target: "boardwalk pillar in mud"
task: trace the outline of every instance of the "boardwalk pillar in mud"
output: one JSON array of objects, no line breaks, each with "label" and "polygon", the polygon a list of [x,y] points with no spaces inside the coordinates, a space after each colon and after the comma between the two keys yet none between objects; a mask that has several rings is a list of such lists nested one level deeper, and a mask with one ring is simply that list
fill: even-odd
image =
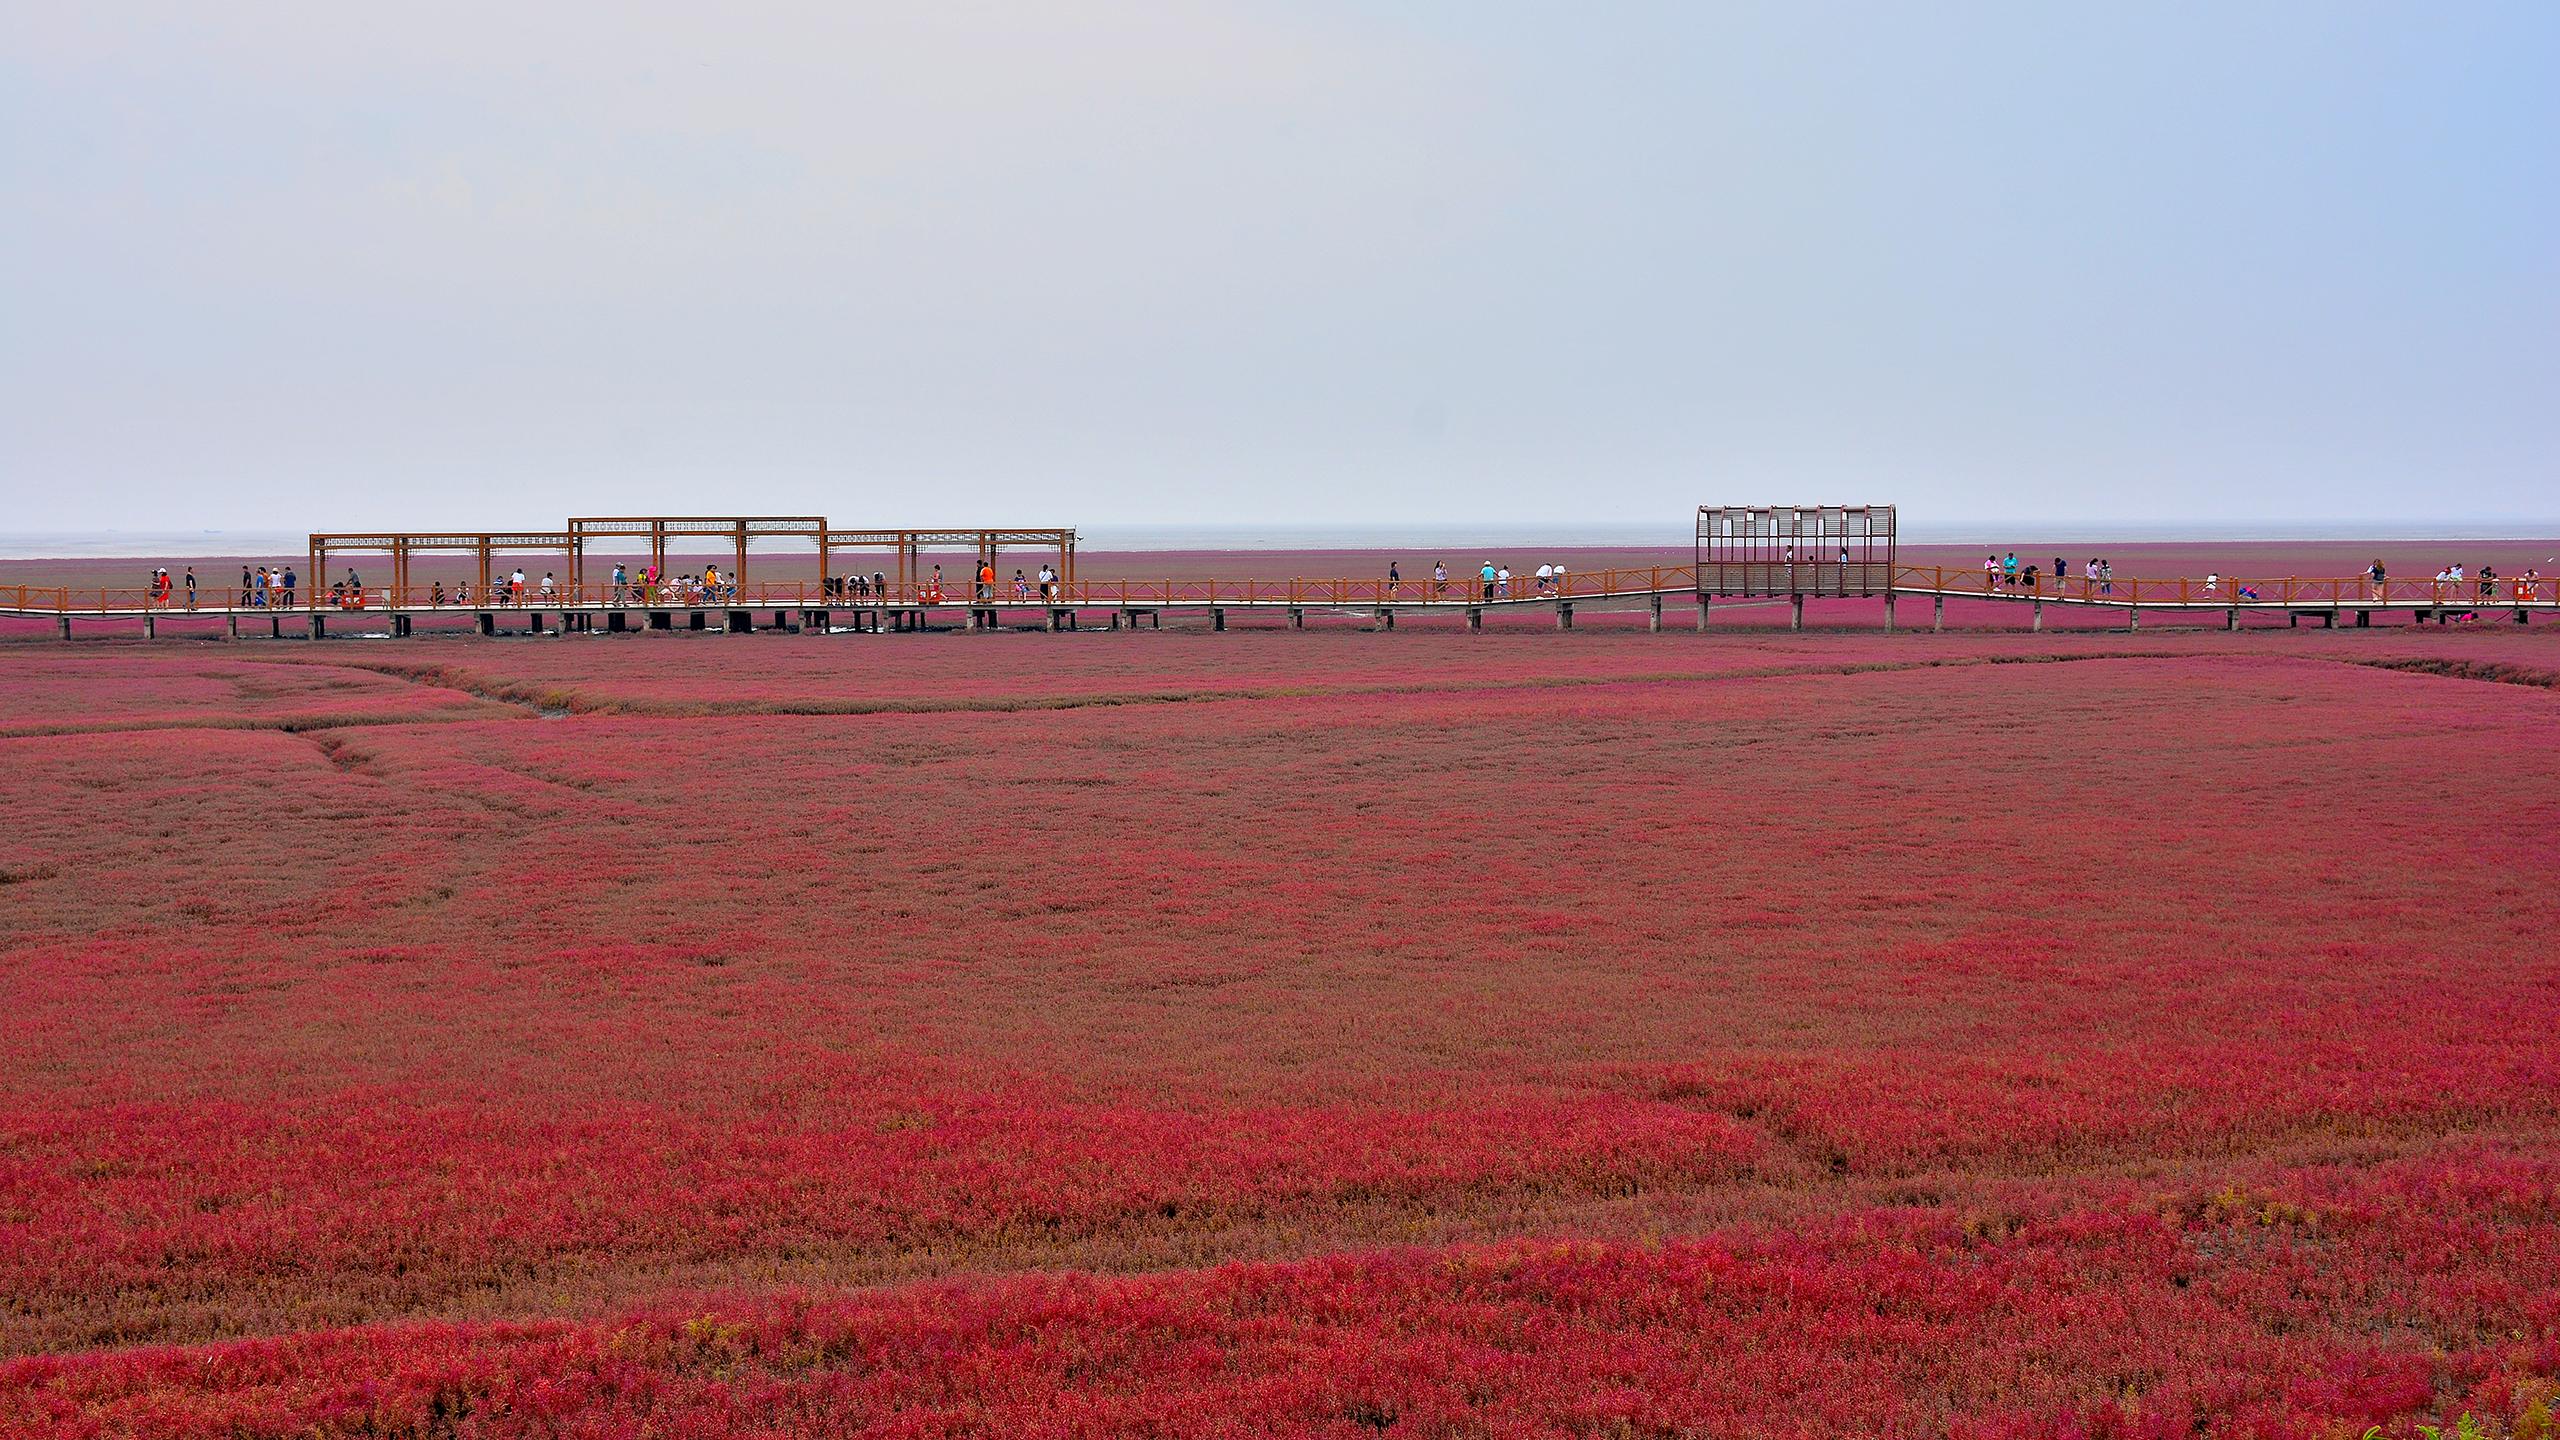
[{"label": "boardwalk pillar in mud", "polygon": [[2039,597],[2031,602],[2032,610],[2031,629],[2039,633],[2044,627],[2044,601]]},{"label": "boardwalk pillar in mud", "polygon": [[[1483,612],[1481,607],[1470,606],[1466,612],[1467,626],[1470,631],[1480,632],[1483,627]],[[65,624],[67,633],[67,620]]]},{"label": "boardwalk pillar in mud", "polygon": [[1292,607],[1287,611],[1290,627],[1296,629],[1304,629],[1304,612],[1302,607]]},{"label": "boardwalk pillar in mud", "polygon": [[1214,631],[1223,632],[1226,628],[1226,610],[1222,607],[1212,607],[1211,614]]},{"label": "boardwalk pillar in mud", "polygon": [[488,612],[480,612],[475,615],[475,629],[480,636],[493,636],[495,632],[495,616]]},{"label": "boardwalk pillar in mud", "polygon": [[1559,602],[1556,608],[1557,629],[1570,631],[1573,627],[1573,606],[1568,602]]},{"label": "boardwalk pillar in mud", "polygon": [[1697,631],[1704,633],[1709,629],[1710,613],[1710,597],[1702,593],[1697,598]]},{"label": "boardwalk pillar in mud", "polygon": [[58,638],[65,641],[71,640],[71,622],[67,615],[58,619]]},{"label": "boardwalk pillar in mud", "polygon": [[2226,615],[2226,631],[2235,631],[2239,628],[2240,618],[2239,607],[2235,605],[2228,608]]},{"label": "boardwalk pillar in mud", "polygon": [[1933,632],[1942,632],[1944,627],[1944,617],[1945,597],[1941,594],[1933,597],[1933,612],[1931,628]]},{"label": "boardwalk pillar in mud", "polygon": [[157,617],[146,613],[143,620],[143,628],[146,639],[157,639]]},{"label": "boardwalk pillar in mud", "polygon": [[1661,633],[1663,626],[1663,601],[1660,594],[1656,593],[1650,598],[1649,633]]},{"label": "boardwalk pillar in mud", "polygon": [[1376,612],[1376,619],[1380,628],[1391,631],[1395,628],[1395,613],[1392,609],[1381,607]]},{"label": "boardwalk pillar in mud", "polygon": [[227,617],[227,638],[231,641],[235,642],[239,640],[239,618],[236,613]]},{"label": "boardwalk pillar in mud", "polygon": [[1799,591],[1790,596],[1791,606],[1790,630],[1801,631],[1804,627],[1805,596]]},{"label": "boardwalk pillar in mud", "polygon": [[315,641],[325,638],[325,622],[322,615],[315,612],[308,617],[308,638]]},{"label": "boardwalk pillar in mud", "polygon": [[2128,607],[2128,630],[2138,631],[2140,624],[2140,612],[2138,607]]},{"label": "boardwalk pillar in mud", "polygon": [[1896,596],[1894,592],[1888,591],[1884,597],[1884,606],[1883,629],[1888,635],[1896,631]]}]

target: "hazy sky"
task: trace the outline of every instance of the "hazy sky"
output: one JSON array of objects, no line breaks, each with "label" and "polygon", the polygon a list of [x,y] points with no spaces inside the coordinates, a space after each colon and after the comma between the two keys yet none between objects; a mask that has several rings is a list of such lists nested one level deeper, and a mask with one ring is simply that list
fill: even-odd
[{"label": "hazy sky", "polygon": [[0,529],[532,524],[592,512],[823,513],[845,524],[1662,520],[1675,538],[1698,501],[1899,499],[1911,519],[2544,518],[2560,504],[2560,3],[2470,3],[1566,4],[551,4],[0,2]]}]

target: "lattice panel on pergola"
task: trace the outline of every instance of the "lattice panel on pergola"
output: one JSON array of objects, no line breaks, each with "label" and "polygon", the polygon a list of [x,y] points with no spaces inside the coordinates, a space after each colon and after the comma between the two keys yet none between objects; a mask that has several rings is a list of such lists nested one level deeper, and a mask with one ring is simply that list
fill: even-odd
[{"label": "lattice panel on pergola", "polygon": [[1793,595],[1878,595],[1891,588],[1896,560],[1896,508],[1890,504],[1782,506],[1701,506],[1698,513],[1695,555],[1699,593],[1712,596]]}]

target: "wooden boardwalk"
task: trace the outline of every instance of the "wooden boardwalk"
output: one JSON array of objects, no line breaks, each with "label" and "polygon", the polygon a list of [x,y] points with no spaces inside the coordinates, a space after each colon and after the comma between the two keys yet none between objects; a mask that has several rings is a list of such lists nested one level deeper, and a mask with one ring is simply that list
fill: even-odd
[{"label": "wooden boardwalk", "polygon": [[752,584],[720,588],[589,584],[517,593],[503,584],[450,593],[443,586],[371,587],[355,591],[248,594],[230,586],[159,598],[147,590],[0,585],[0,617],[54,621],[67,639],[76,623],[141,624],[146,633],[197,633],[200,622],[218,622],[223,632],[321,637],[335,629],[412,634],[418,619],[468,617],[481,633],[849,628],[881,631],[1018,626],[1052,629],[1159,625],[1166,614],[1192,614],[1223,630],[1229,613],[1283,613],[1296,626],[1312,611],[1362,614],[1391,629],[1400,616],[1446,614],[1479,629],[1487,612],[1544,609],[1569,630],[1578,609],[1646,612],[1651,629],[1664,629],[1666,607],[1693,608],[1697,629],[1709,627],[1716,600],[1739,599],[1788,603],[1791,627],[1802,628],[1808,600],[1874,600],[1882,628],[1897,629],[1903,600],[1929,600],[1931,628],[1942,627],[1948,599],[2027,607],[2039,629],[2046,609],[2119,612],[2136,629],[2146,616],[2237,627],[2244,613],[2279,613],[2332,626],[2399,611],[2423,622],[2471,612],[2528,623],[2533,614],[2560,612],[2560,579],[2394,580],[2379,588],[2364,578],[2062,579],[2015,585],[1982,571],[1893,565],[1887,584],[1869,568],[1806,564],[1770,576],[1766,588],[1703,593],[1695,565],[1577,571],[1548,586],[1522,576],[1490,592],[1480,580],[1286,579],[1076,579],[1020,589],[1000,583],[993,594],[855,579]]}]

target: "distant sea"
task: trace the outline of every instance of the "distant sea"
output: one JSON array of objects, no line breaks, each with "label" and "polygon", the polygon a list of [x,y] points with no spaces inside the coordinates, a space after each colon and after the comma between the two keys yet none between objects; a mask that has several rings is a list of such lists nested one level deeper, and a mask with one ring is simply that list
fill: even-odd
[{"label": "distant sea", "polygon": [[[1080,527],[1080,545],[1087,551],[1322,550],[1372,551],[1435,546],[1548,545],[1602,547],[1686,547],[1694,536],[1680,516],[1667,523],[1594,522],[1317,525],[1290,523],[1201,525],[1101,525]],[[1906,520],[1900,538],[1915,544],[2039,544],[2060,542],[2169,543],[2249,541],[2536,539],[2560,537],[2560,517],[2537,521],[2266,521],[2205,524],[2074,523],[2031,520],[1917,523]],[[113,558],[297,557],[308,550],[305,533],[245,530],[0,532],[0,559]]]}]

